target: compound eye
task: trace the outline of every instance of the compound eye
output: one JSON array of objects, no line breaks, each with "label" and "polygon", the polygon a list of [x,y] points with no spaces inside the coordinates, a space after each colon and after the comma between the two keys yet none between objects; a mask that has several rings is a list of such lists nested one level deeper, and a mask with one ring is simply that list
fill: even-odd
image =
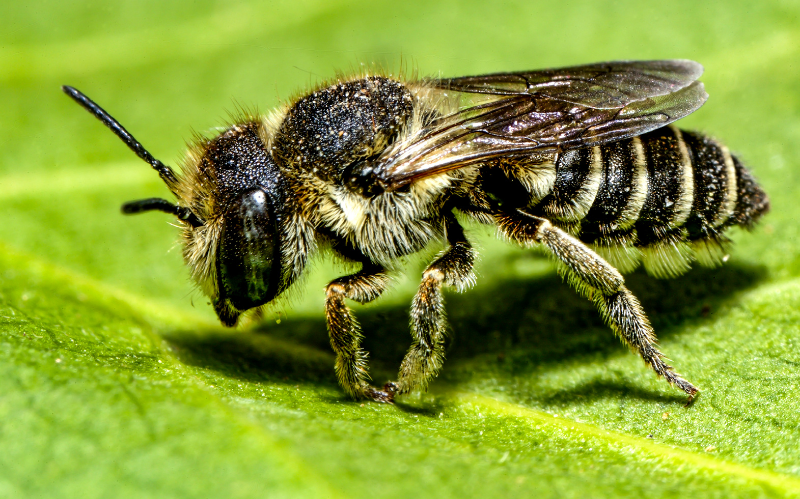
[{"label": "compound eye", "polygon": [[280,266],[280,259],[277,225],[269,198],[262,189],[254,189],[244,193],[241,197],[233,201],[225,213],[218,254],[218,270],[220,298],[227,298],[236,309],[243,311],[266,303],[276,296]]}]

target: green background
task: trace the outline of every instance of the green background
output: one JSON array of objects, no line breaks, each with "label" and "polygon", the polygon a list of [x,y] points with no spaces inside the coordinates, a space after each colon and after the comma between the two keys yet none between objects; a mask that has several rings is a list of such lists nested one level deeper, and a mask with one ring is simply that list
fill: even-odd
[{"label": "green background", "polygon": [[[800,6],[796,1],[654,2],[331,2],[265,2],[4,2],[0,9],[0,311],[0,497],[419,497],[585,497],[598,496],[771,497],[800,496],[800,353],[800,246],[798,242],[800,139]],[[75,85],[103,105],[160,159],[175,165],[193,131],[214,131],[238,105],[266,111],[310,85],[365,63],[451,76],[625,59],[690,58],[704,63],[709,102],[680,125],[720,137],[747,162],[772,198],[773,211],[753,233],[730,232],[736,243],[727,266],[714,270],[696,269],[676,280],[658,281],[638,272],[627,277],[630,289],[642,299],[669,358],[704,393],[692,407],[615,340],[591,306],[560,281],[548,259],[495,242],[491,229],[471,227],[468,232],[482,249],[478,286],[467,294],[447,294],[452,330],[444,372],[427,394],[408,396],[394,406],[349,401],[336,385],[323,317],[323,285],[343,271],[323,258],[290,303],[267,315],[264,324],[238,330],[219,328],[207,302],[189,283],[170,218],[160,214],[123,218],[118,205],[133,198],[169,195],[155,174],[100,124],[59,92],[59,84]],[[373,306],[354,307],[363,324],[377,383],[391,379],[409,342],[406,313],[425,260],[411,259],[393,291]]]}]

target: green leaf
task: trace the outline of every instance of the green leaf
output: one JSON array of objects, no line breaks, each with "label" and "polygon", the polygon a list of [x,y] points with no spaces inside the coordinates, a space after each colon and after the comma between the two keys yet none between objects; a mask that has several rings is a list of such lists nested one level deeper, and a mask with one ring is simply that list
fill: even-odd
[{"label": "green leaf", "polygon": [[[550,4],[498,2],[213,2],[5,3],[0,9],[0,89],[5,116],[0,128],[0,497],[617,497],[800,497],[800,260],[796,168],[800,161],[800,7],[794,2],[580,2]],[[343,269],[323,259],[304,283],[305,294],[267,316],[263,323],[231,331],[219,326],[205,298],[192,288],[181,260],[176,230],[164,215],[121,217],[122,201],[168,194],[156,175],[95,120],[59,92],[60,84],[75,85],[103,105],[158,157],[175,165],[192,130],[211,131],[238,105],[268,110],[302,89],[362,63],[378,63],[395,72],[402,62],[420,72],[453,76],[620,59],[691,58],[705,64],[709,103],[681,124],[720,137],[747,162],[772,198],[773,211],[753,233],[731,231],[736,244],[727,266],[714,270],[696,269],[676,280],[658,281],[638,272],[626,278],[656,327],[662,349],[682,373],[703,390],[692,406],[621,346],[590,305],[559,280],[549,260],[495,241],[489,228],[469,227],[482,252],[478,285],[468,293],[446,295],[452,330],[444,372],[427,393],[408,396],[393,406],[350,401],[336,384],[322,309],[322,287]],[[364,327],[375,381],[392,379],[408,344],[407,311],[425,259],[411,259],[393,291],[374,305],[354,308]]]}]

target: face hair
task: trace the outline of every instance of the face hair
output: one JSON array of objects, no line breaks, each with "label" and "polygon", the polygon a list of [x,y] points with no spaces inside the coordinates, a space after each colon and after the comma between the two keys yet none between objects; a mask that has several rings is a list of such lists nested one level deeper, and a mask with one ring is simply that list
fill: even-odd
[{"label": "face hair", "polygon": [[[122,140],[137,156],[152,166],[171,190],[178,181],[173,170],[156,158],[139,143],[121,124],[87,96],[73,87],[65,85],[61,87],[65,93],[83,107],[104,124]],[[202,226],[203,222],[187,208],[178,206],[160,198],[151,198],[142,200],[127,202],[122,207],[122,213],[127,214],[133,214],[156,210],[175,215],[181,220],[185,221],[194,227]]]}]

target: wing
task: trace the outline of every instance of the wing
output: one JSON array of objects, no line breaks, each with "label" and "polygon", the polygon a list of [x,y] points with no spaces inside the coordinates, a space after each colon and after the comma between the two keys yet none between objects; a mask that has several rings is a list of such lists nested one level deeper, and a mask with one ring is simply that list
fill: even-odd
[{"label": "wing", "polygon": [[708,98],[702,83],[695,81],[702,73],[702,66],[696,62],[683,60],[612,62],[557,69],[515,73],[504,73],[430,81],[424,83],[444,92],[456,92],[481,98],[482,102],[438,119],[402,146],[392,148],[371,163],[361,165],[352,180],[361,185],[370,185],[372,190],[395,190],[420,178],[504,156],[535,153],[548,153],[593,146],[639,135],[666,125],[696,111]]}]

